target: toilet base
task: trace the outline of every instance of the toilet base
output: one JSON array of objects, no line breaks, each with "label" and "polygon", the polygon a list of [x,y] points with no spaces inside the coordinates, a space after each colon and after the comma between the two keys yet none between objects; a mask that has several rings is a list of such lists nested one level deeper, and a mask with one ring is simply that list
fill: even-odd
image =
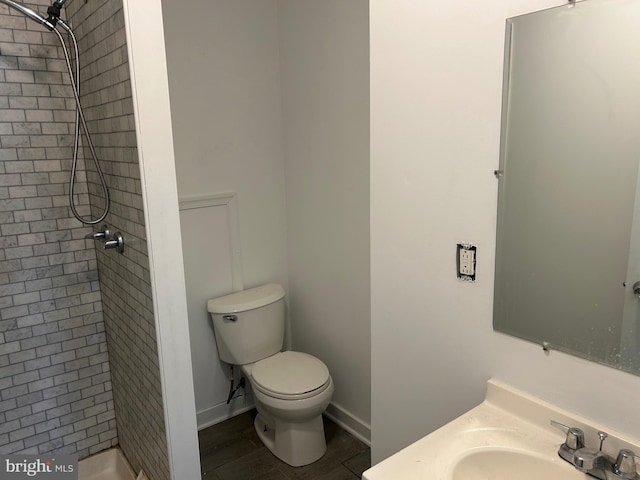
[{"label": "toilet base", "polygon": [[326,445],[322,415],[317,416],[306,422],[297,423],[287,422],[275,419],[275,429],[267,426],[259,412],[253,422],[258,436],[267,448],[277,457],[286,463],[294,467],[307,465],[316,461],[322,457],[326,451]]}]

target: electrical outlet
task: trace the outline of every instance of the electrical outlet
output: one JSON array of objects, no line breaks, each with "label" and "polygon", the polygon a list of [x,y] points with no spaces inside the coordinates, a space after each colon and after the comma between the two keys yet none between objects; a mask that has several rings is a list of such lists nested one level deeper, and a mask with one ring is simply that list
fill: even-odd
[{"label": "electrical outlet", "polygon": [[464,280],[471,281],[475,281],[476,273],[476,259],[477,247],[473,245],[460,243],[461,244],[457,244],[456,255],[457,277]]},{"label": "electrical outlet", "polygon": [[473,275],[474,271],[474,258],[475,256],[473,251],[471,250],[462,249],[460,252],[460,273],[464,275]]}]

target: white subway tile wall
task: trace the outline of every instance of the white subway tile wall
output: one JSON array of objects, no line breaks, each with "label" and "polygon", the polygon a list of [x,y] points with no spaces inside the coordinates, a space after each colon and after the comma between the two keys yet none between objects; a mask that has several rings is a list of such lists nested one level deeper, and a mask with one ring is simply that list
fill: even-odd
[{"label": "white subway tile wall", "polygon": [[[94,242],[83,238],[90,230],[71,217],[67,197],[73,138],[74,103],[58,38],[16,11],[0,4],[0,436],[0,453],[43,453],[78,454],[81,458],[117,444],[117,436],[114,406]],[[86,182],[80,182],[77,190],[82,213],[89,214]],[[44,14],[48,2],[36,0],[25,5]],[[80,172],[80,181],[86,177]]]},{"label": "white subway tile wall", "polygon": [[[0,4],[0,233],[0,453],[77,453],[81,458],[119,443],[135,470],[144,469],[152,480],[169,480],[167,448],[137,152],[122,7],[121,0],[68,0],[66,13],[80,43],[82,99],[92,136],[112,197],[112,209],[105,222],[123,234],[127,243],[124,255],[94,248],[94,242],[83,237],[92,230],[71,217],[67,199],[73,140],[74,102],[58,37],[5,6]],[[76,186],[80,214],[100,214],[103,196],[86,150]],[[32,0],[24,4],[44,15],[49,0]]]},{"label": "white subway tile wall", "polygon": [[[79,42],[81,65],[81,98],[97,153],[108,182],[112,199],[111,211],[106,221],[112,230],[121,232],[125,241],[125,251],[122,255],[113,250],[99,250],[97,256],[113,386],[119,444],[136,472],[143,468],[151,480],[168,480],[170,476],[162,395],[141,187],[123,12],[121,0],[71,0],[66,3],[67,12]],[[98,214],[101,208],[100,189],[92,169],[88,168],[89,191],[93,214]],[[90,158],[85,150],[85,159]]]}]

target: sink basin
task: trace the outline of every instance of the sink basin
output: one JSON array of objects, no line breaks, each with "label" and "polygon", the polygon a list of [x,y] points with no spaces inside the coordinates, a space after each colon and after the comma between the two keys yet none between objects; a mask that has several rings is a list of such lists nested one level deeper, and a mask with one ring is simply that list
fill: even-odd
[{"label": "sink basin", "polygon": [[485,402],[364,472],[362,480],[585,480],[592,478],[577,470],[558,456],[558,449],[565,440],[565,433],[549,425],[552,420],[584,430],[587,446],[597,446],[598,430],[608,431],[609,435],[603,447],[603,452],[613,458],[622,447],[640,453],[640,441],[625,436],[540,400],[494,379],[488,381]]},{"label": "sink basin", "polygon": [[514,479],[521,480],[540,480],[544,479],[565,480],[585,480],[585,475],[577,471],[570,465],[560,459],[549,459],[523,452],[498,449],[484,449],[469,452],[454,465],[450,480],[510,480]]}]

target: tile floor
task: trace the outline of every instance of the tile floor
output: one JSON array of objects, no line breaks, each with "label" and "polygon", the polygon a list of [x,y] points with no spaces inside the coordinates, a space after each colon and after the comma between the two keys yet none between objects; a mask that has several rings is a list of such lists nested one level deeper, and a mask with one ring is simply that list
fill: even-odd
[{"label": "tile floor", "polygon": [[262,443],[255,432],[253,425],[255,409],[199,432],[202,480],[349,480],[360,479],[362,472],[370,467],[370,448],[329,420],[325,418],[325,433],[327,441],[327,452],[322,458],[313,464],[302,467],[292,467],[277,459]]}]

